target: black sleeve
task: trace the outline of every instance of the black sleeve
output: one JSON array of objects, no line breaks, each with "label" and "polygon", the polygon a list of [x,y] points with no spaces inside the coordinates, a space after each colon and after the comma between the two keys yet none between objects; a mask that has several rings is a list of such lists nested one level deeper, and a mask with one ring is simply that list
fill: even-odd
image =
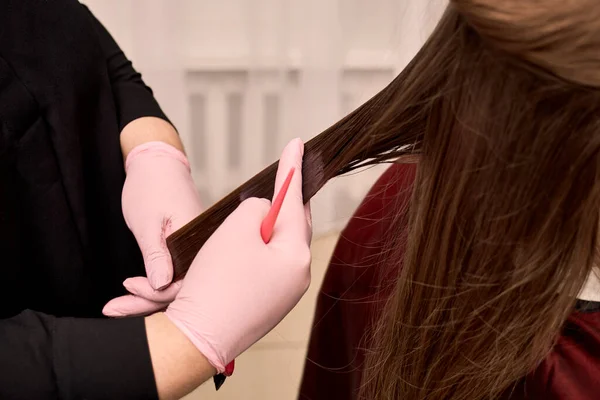
[{"label": "black sleeve", "polygon": [[114,39],[102,24],[91,12],[86,6],[80,5],[85,9],[98,36],[99,42],[106,60],[110,80],[117,109],[117,115],[120,129],[122,129],[130,122],[141,117],[151,116],[160,118],[170,122],[160,107],[153,95],[152,91],[144,82],[140,73],[134,69],[131,61],[127,58]]},{"label": "black sleeve", "polygon": [[158,397],[151,365],[143,318],[105,319],[89,319],[57,318],[31,311],[25,311],[13,318],[0,320],[0,399],[60,399],[64,400],[79,399],[93,400],[106,399],[154,399]]}]

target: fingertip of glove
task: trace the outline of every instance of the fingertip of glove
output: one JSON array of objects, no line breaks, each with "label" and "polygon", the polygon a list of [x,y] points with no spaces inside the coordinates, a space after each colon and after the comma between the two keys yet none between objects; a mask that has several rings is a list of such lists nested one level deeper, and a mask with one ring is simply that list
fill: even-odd
[{"label": "fingertip of glove", "polygon": [[172,275],[162,270],[166,269],[161,267],[159,268],[154,267],[151,270],[150,276],[148,277],[151,287],[156,290],[161,290],[167,287],[171,283],[172,279]]},{"label": "fingertip of glove", "polygon": [[109,302],[103,307],[102,314],[108,317],[118,317],[123,316],[123,314],[117,311],[111,303]]}]

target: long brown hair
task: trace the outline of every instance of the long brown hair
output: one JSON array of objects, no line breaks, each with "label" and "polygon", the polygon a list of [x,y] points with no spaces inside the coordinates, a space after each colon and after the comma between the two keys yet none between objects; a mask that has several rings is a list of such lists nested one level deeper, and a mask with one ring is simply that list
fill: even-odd
[{"label": "long brown hair", "polygon": [[[366,360],[362,393],[367,399],[490,399],[510,394],[512,386],[541,362],[551,348],[595,262],[600,202],[600,6],[597,0],[498,1],[494,0],[453,0],[427,43],[404,71],[375,97],[307,144],[304,163],[304,197],[306,202],[331,178],[365,165],[419,155],[418,171],[407,216],[397,219],[383,266],[402,263],[377,324]],[[272,165],[167,240],[180,278],[202,244],[243,198],[251,196],[271,197],[276,165]],[[405,245],[398,244],[405,231]]]}]

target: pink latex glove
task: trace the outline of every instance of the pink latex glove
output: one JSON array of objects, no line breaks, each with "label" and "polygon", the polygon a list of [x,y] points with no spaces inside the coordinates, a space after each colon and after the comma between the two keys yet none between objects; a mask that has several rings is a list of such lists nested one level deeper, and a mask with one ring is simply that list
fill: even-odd
[{"label": "pink latex glove", "polygon": [[269,200],[252,198],[245,201],[231,214],[202,247],[185,277],[181,290],[165,312],[167,316],[195,345],[219,372],[223,372],[227,364],[274,328],[297,303],[308,288],[310,281],[310,254],[311,228],[309,207],[303,205],[301,167],[304,144],[299,140],[293,140],[284,150],[279,166],[275,187],[277,194],[291,167],[296,169],[276,223],[272,238],[268,244],[263,243],[260,233],[260,226],[270,207]]},{"label": "pink latex glove", "polygon": [[104,315],[112,317],[138,316],[147,315],[163,310],[174,300],[184,281],[178,281],[174,282],[163,290],[154,290],[146,277],[133,277],[127,279],[122,283],[130,294],[118,297],[113,299],[106,304],[103,310]]},{"label": "pink latex glove", "polygon": [[[143,314],[153,312],[165,306],[168,302],[172,301],[181,284],[169,285],[173,277],[173,269],[171,257],[166,245],[166,237],[184,225],[202,212],[200,198],[191,176],[189,162],[182,152],[163,142],[148,142],[134,148],[129,154],[126,160],[126,171],[127,175],[122,194],[122,205],[125,221],[135,237],[142,253],[148,278],[139,277],[126,280],[124,286],[139,297],[127,296],[121,299],[121,305],[128,314]],[[168,287],[163,291],[156,290]]]}]

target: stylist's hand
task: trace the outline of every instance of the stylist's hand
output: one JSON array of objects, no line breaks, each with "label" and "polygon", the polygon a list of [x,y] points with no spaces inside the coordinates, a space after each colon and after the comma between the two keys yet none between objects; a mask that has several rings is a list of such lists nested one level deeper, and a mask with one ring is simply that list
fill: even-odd
[{"label": "stylist's hand", "polygon": [[[171,283],[173,276],[173,269],[171,257],[166,245],[166,237],[184,225],[202,212],[199,195],[191,176],[188,160],[182,152],[167,143],[155,141],[141,144],[131,150],[126,158],[126,179],[122,194],[122,205],[125,221],[135,237],[143,255],[147,275],[147,279],[142,277],[134,278],[125,282],[125,286],[148,295],[153,300],[171,301],[176,293],[179,286],[170,287],[163,292],[157,290],[163,289]],[[128,297],[124,305],[128,314],[140,314],[157,310],[156,301],[138,301],[133,297]]]},{"label": "stylist's hand", "polygon": [[310,281],[310,254],[311,228],[309,207],[303,205],[302,188],[302,166],[303,144],[297,138],[287,145],[280,160],[275,187],[277,194],[291,167],[296,169],[277,220],[271,241],[265,245],[260,234],[260,225],[270,208],[269,200],[253,198],[244,201],[223,223],[203,246],[191,266],[175,299],[166,310],[166,315],[190,340],[220,373],[227,364],[274,328],[297,303],[308,288]]}]

